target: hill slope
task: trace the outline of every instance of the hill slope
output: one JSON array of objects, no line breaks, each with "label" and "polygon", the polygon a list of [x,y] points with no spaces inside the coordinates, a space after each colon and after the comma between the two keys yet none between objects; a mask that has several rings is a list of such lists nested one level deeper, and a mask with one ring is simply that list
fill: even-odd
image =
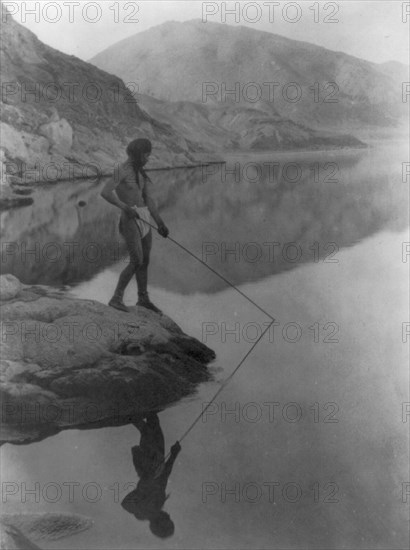
[{"label": "hill slope", "polygon": [[171,127],[159,122],[140,109],[136,101],[121,79],[75,57],[64,54],[42,43],[32,32],[8,17],[2,24],[0,49],[3,89],[1,108],[1,161],[8,181],[51,181],[91,175],[98,173],[112,173],[117,163],[124,159],[126,143],[137,137],[146,136],[152,140],[154,148],[150,166],[157,167],[192,163],[194,150],[191,145]]},{"label": "hill slope", "polygon": [[138,99],[139,105],[154,117],[172,126],[199,150],[209,153],[216,150],[221,151],[227,151],[240,149],[248,151],[303,149],[315,149],[349,147],[365,147],[364,143],[351,135],[339,134],[325,128],[316,130],[309,127],[272,113],[267,109],[255,108],[245,105],[232,104],[220,105],[206,105],[187,101],[169,102],[157,99],[147,95],[139,94]]},{"label": "hill slope", "polygon": [[[172,102],[185,101],[200,103],[208,106],[243,107],[259,110],[264,114],[314,128],[346,132],[364,125],[395,126],[404,115],[401,97],[401,83],[406,80],[407,68],[397,63],[376,64],[339,52],[330,51],[322,47],[245,27],[237,27],[215,23],[202,23],[200,19],[183,22],[168,22],[132,36],[106,49],[91,60],[95,65],[138,85],[139,93],[151,95],[158,99]],[[205,82],[212,93],[203,96]],[[238,94],[224,94],[224,85],[226,90],[236,90]]]}]

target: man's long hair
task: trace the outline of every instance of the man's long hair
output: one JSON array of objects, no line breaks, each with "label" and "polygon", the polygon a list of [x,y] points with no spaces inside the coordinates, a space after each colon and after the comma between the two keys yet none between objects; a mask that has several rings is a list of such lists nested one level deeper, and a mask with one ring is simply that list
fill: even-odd
[{"label": "man's long hair", "polygon": [[152,149],[152,145],[149,139],[143,138],[138,138],[129,143],[126,150],[127,154],[131,159],[135,173],[138,179],[138,172],[146,179],[148,176],[143,168],[142,159],[142,155],[147,153],[151,153]]}]

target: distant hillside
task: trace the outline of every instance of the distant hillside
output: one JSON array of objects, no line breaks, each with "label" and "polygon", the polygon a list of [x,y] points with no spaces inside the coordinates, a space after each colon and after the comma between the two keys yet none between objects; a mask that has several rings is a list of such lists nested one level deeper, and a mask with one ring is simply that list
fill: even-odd
[{"label": "distant hillside", "polygon": [[262,108],[258,109],[243,105],[207,105],[188,101],[170,102],[156,99],[151,96],[141,94],[137,96],[139,105],[151,115],[173,127],[188,140],[192,143],[196,150],[201,150],[209,154],[213,151],[217,150],[221,152],[240,149],[249,151],[303,149],[316,149],[366,146],[360,140],[351,135],[339,134],[326,129],[315,130],[307,126],[281,117]]},{"label": "distant hillside", "polygon": [[84,174],[90,176],[96,173],[112,173],[116,164],[125,158],[125,146],[130,140],[140,136],[146,136],[152,140],[154,147],[150,167],[192,164],[194,151],[191,145],[173,128],[156,120],[141,109],[121,79],[75,57],[66,55],[44,44],[30,31],[9,17],[2,24],[0,55],[3,90],[1,108],[1,150],[2,174],[8,173],[5,179],[12,183],[21,180],[39,181],[70,178]]},{"label": "distant hillside", "polygon": [[[345,133],[364,126],[395,127],[406,114],[401,95],[402,81],[408,79],[408,69],[399,63],[376,64],[339,52],[331,51],[319,46],[248,28],[192,20],[187,22],[168,22],[132,36],[106,49],[91,60],[97,66],[119,76],[128,82],[135,82],[140,92],[164,101],[175,102],[186,101],[217,108],[217,116],[231,108],[225,128],[229,130],[239,107],[253,110],[258,119],[257,124],[267,125],[266,117],[273,119],[269,122],[281,133],[278,121],[290,121],[303,127]],[[203,85],[208,82],[214,85],[215,94],[203,98]],[[223,93],[223,85],[228,90],[240,89],[238,101],[232,95]],[[241,131],[249,130],[250,119],[245,115]],[[296,83],[297,87],[285,87],[290,83]],[[182,105],[169,107],[172,112]],[[301,99],[294,101],[298,93]],[[187,106],[182,111],[194,108]],[[250,82],[256,85],[247,87]]]}]

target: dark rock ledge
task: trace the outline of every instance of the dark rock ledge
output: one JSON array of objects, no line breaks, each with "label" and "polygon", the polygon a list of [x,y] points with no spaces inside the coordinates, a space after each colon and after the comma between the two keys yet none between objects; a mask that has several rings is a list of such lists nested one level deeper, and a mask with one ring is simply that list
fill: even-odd
[{"label": "dark rock ledge", "polygon": [[64,293],[45,287],[22,285],[13,275],[5,275],[0,278],[1,335],[1,442],[26,443],[39,440],[69,428],[89,428],[124,425],[132,422],[132,417],[151,410],[160,410],[194,392],[199,383],[212,379],[207,365],[215,358],[215,353],[197,340],[187,335],[167,316],[156,314],[140,307],[132,307],[130,313],[120,312],[96,301],[73,298]]}]

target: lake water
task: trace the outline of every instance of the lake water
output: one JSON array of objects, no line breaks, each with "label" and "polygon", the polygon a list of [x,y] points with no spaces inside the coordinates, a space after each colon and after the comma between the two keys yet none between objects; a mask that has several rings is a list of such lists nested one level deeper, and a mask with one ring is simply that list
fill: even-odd
[{"label": "lake water", "polygon": [[[183,442],[168,484],[165,508],[176,525],[174,537],[164,540],[154,537],[145,521],[139,521],[122,508],[120,502],[139,480],[132,464],[131,447],[138,444],[140,434],[134,426],[83,431],[69,430],[41,442],[23,446],[4,445],[2,451],[3,480],[25,482],[28,488],[37,482],[42,492],[50,481],[62,487],[62,495],[52,503],[54,493],[27,496],[23,505],[20,493],[6,500],[4,511],[60,511],[81,513],[94,519],[94,528],[72,538],[40,543],[45,548],[129,549],[170,548],[406,548],[408,543],[408,505],[402,499],[403,484],[408,480],[408,425],[402,419],[402,404],[408,401],[407,347],[402,338],[403,323],[408,319],[408,265],[402,258],[403,243],[408,242],[408,185],[402,181],[402,166],[407,154],[395,144],[358,152],[327,152],[231,157],[225,167],[152,173],[164,217],[173,238],[181,242],[273,316],[276,321],[204,417]],[[119,259],[123,248],[116,231],[118,212],[97,196],[101,183],[79,182],[38,189],[34,206],[5,213],[2,219],[4,239],[19,246],[4,259],[5,268],[26,283],[68,285],[74,295],[108,302],[123,264]],[[156,236],[154,240],[150,277],[152,299],[187,332],[217,351],[215,382],[202,385],[196,395],[159,414],[167,448],[177,440],[250,348],[269,320],[263,313],[175,245]],[[128,303],[136,302],[137,292],[133,281],[125,296]],[[70,498],[68,483],[75,482],[74,498]],[[36,254],[23,253],[22,242]],[[77,243],[75,255],[66,254]]]}]

